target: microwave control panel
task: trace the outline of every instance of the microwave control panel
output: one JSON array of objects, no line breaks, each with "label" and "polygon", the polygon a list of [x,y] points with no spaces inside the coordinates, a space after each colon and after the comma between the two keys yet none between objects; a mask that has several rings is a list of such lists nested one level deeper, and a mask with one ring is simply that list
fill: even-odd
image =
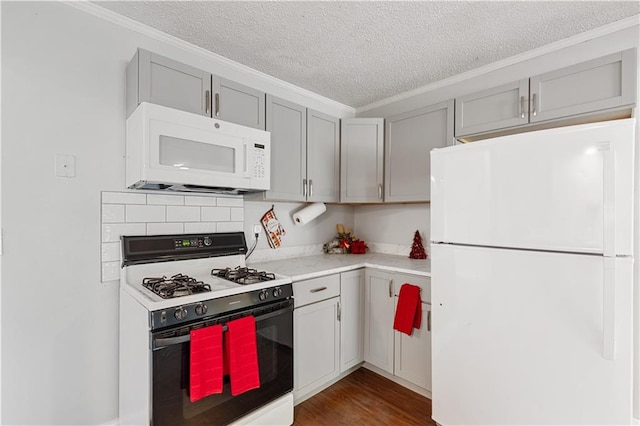
[{"label": "microwave control panel", "polygon": [[254,143],[254,178],[261,179],[265,178],[265,145],[263,144]]}]

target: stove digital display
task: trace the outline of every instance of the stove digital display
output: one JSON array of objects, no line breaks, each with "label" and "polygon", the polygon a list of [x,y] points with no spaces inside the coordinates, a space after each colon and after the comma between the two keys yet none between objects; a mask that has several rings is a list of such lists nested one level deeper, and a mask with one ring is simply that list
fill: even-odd
[{"label": "stove digital display", "polygon": [[176,249],[189,248],[200,248],[205,246],[205,242],[203,238],[199,238],[195,239],[178,239],[174,240],[174,246]]}]

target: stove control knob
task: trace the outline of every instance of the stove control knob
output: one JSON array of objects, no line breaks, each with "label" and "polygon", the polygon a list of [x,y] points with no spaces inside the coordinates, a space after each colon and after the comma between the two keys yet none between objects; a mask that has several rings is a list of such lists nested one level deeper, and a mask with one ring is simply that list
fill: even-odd
[{"label": "stove control knob", "polygon": [[266,300],[268,298],[269,294],[267,290],[265,289],[259,293],[259,299],[262,301]]},{"label": "stove control knob", "polygon": [[174,317],[178,320],[184,320],[187,316],[188,313],[187,310],[181,307],[180,307],[176,309],[174,313]]},{"label": "stove control knob", "polygon": [[211,246],[212,242],[211,238],[209,237],[205,237],[204,240],[204,245],[207,246]]},{"label": "stove control knob", "polygon": [[282,289],[279,287],[277,287],[273,289],[273,293],[272,291],[274,297],[278,297],[282,296]]},{"label": "stove control knob", "polygon": [[201,316],[207,313],[207,305],[203,304],[199,304],[195,306],[195,311],[197,315]]}]

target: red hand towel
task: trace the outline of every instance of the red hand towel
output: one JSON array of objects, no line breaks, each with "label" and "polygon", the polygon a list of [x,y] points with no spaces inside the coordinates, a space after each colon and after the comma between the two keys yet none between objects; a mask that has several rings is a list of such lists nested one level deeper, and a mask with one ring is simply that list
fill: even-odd
[{"label": "red hand towel", "polygon": [[421,307],[420,287],[406,283],[401,286],[395,316],[393,328],[410,336],[412,335],[413,328],[420,329],[422,308]]},{"label": "red hand towel", "polygon": [[223,370],[222,333],[222,325],[215,325],[208,327],[190,331],[190,399],[193,402],[215,393],[221,393],[223,387],[222,374]]},{"label": "red hand towel", "polygon": [[231,394],[235,396],[260,387],[258,359],[256,341],[256,328],[254,316],[247,316],[227,323],[228,330],[229,370],[231,389]]}]

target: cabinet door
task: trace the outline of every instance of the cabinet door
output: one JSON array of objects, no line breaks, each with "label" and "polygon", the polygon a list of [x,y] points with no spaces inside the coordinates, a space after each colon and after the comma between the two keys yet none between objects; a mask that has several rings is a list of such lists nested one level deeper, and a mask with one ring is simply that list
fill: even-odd
[{"label": "cabinet door", "polygon": [[359,270],[346,272],[341,274],[339,318],[340,322],[340,350],[341,354],[340,369],[341,373],[352,367],[356,366],[364,360],[364,350],[363,341],[364,321],[365,277],[364,270]]},{"label": "cabinet door", "polygon": [[144,50],[139,49],[138,103],[143,102],[148,102],[202,115],[210,116],[211,74],[201,70]]},{"label": "cabinet door", "polygon": [[529,80],[524,79],[455,99],[455,137],[521,125],[528,123],[528,108]]},{"label": "cabinet door", "polygon": [[375,118],[342,119],[341,146],[341,169],[340,202],[381,202],[383,198],[383,134],[384,120]]},{"label": "cabinet door", "polygon": [[296,104],[272,96],[267,94],[267,117],[266,130],[271,132],[271,190],[266,193],[266,198],[293,201],[305,201],[306,197],[303,191],[303,181],[306,177],[306,108]]},{"label": "cabinet door", "polygon": [[394,308],[393,285],[393,274],[367,269],[365,275],[365,320],[364,357],[365,361],[388,372],[393,374],[394,337],[393,330]]},{"label": "cabinet door", "polygon": [[296,400],[311,392],[328,381],[338,376],[340,371],[339,358],[340,331],[337,319],[337,313],[339,297],[327,300],[302,307],[294,309],[294,395]]},{"label": "cabinet door", "polygon": [[[427,390],[431,390],[431,304],[422,302],[422,321],[420,329],[413,329],[411,337],[405,334],[394,330],[395,349],[394,372],[395,375]],[[397,306],[397,296],[395,302]]]},{"label": "cabinet door", "polygon": [[386,124],[385,153],[385,202],[424,201],[430,201],[430,150],[453,144],[453,128],[454,102],[451,100],[443,103],[413,111],[389,118]]},{"label": "cabinet door", "polygon": [[339,170],[340,158],[339,119],[311,110],[307,110],[307,200],[315,202],[339,202]]},{"label": "cabinet door", "polygon": [[620,106],[634,104],[636,97],[636,49],[631,49],[530,78],[530,99],[531,103],[530,116],[530,122],[536,122],[601,110]]},{"label": "cabinet door", "polygon": [[214,86],[213,113],[214,117],[222,120],[263,130],[265,130],[265,93],[229,80],[214,76]]}]

